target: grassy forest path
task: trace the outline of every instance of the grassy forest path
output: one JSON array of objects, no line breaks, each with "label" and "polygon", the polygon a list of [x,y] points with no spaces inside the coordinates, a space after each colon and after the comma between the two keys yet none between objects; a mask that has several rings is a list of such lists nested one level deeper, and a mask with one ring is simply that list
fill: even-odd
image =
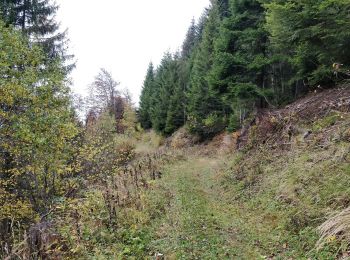
[{"label": "grassy forest path", "polygon": [[222,178],[220,178],[220,171],[224,162],[216,158],[193,158],[173,164],[166,167],[164,176],[161,181],[163,188],[167,189],[172,192],[173,197],[172,202],[168,208],[166,216],[158,225],[157,235],[158,239],[153,242],[153,248],[165,255],[167,259],[239,259],[243,252],[245,252],[246,257],[250,256],[256,259],[254,254],[246,256],[249,250],[245,250],[242,243],[239,229],[241,220],[237,219],[237,208],[229,201],[229,197],[222,192]]}]

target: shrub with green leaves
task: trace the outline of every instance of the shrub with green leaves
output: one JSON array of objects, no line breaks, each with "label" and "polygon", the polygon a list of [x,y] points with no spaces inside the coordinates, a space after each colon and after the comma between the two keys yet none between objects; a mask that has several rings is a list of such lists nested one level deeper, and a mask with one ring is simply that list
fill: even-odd
[{"label": "shrub with green leaves", "polygon": [[[16,228],[34,220],[34,216],[45,214],[49,209],[51,202],[55,197],[66,193],[71,184],[67,179],[71,174],[69,163],[73,150],[71,143],[78,131],[73,119],[69,98],[69,89],[65,81],[63,65],[59,60],[45,63],[45,55],[39,47],[30,43],[22,35],[11,28],[6,27],[0,21],[0,174],[0,216],[1,234],[4,238],[0,248],[5,247],[8,242],[10,232],[15,232]],[[16,238],[20,239],[20,235]]]}]

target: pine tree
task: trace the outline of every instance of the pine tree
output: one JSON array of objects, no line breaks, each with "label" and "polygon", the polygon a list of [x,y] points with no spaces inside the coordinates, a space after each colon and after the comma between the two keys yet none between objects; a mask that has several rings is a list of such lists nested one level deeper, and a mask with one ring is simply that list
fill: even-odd
[{"label": "pine tree", "polygon": [[221,24],[221,17],[218,4],[214,1],[208,12],[208,17],[206,20],[202,38],[194,54],[193,63],[193,67],[191,71],[191,85],[187,94],[188,102],[187,109],[188,113],[190,130],[196,133],[203,135],[211,134],[212,131],[217,131],[217,129],[212,128],[212,122],[208,125],[206,122],[208,118],[216,118],[216,112],[220,110],[220,100],[212,94],[209,88],[208,77],[210,71],[213,64],[214,43],[216,38],[218,37],[220,22]]},{"label": "pine tree", "polygon": [[[68,41],[66,37],[66,31],[63,32],[59,32],[59,24],[55,21],[54,17],[58,9],[57,5],[49,0],[4,0],[0,2],[0,18],[8,25],[12,25],[19,29],[35,43],[39,43],[46,53],[48,62],[53,59],[58,58],[64,61],[68,61],[72,59],[73,55],[68,55],[67,50],[67,45]],[[74,66],[74,64],[67,64],[65,68],[68,73]]]},{"label": "pine tree", "polygon": [[[319,0],[315,1],[303,0],[299,1],[295,0],[286,1],[278,0],[211,0],[211,7],[205,10],[197,25],[192,21],[183,44],[180,56],[167,53],[155,73],[150,95],[144,87],[140,112],[143,114],[144,121],[148,128],[151,124],[159,133],[170,134],[186,122],[191,131],[205,137],[215,134],[225,129],[234,130],[240,127],[252,111],[274,104],[279,105],[292,100],[312,85],[321,84],[335,84],[338,76],[349,77],[350,51],[347,47],[350,43],[350,22],[348,15],[350,7],[347,0]],[[332,63],[336,69],[332,68]]]},{"label": "pine tree", "polygon": [[202,24],[196,25],[195,20],[193,19],[189,28],[185,39],[182,48],[181,55],[175,55],[177,60],[178,85],[174,90],[176,97],[175,99],[179,100],[180,104],[177,105],[177,112],[179,119],[181,114],[181,121],[180,118],[177,122],[177,128],[185,124],[187,117],[186,109],[188,100],[186,95],[191,87],[191,75],[193,67],[195,54],[198,48],[199,43],[201,38],[205,20],[206,18],[204,13],[199,21]]},{"label": "pine tree", "polygon": [[171,90],[174,83],[171,72],[172,56],[168,51],[164,55],[160,65],[159,66],[156,71],[155,78],[155,82],[153,88],[151,100],[151,115],[152,125],[155,130],[163,134],[166,127],[166,122],[169,102],[171,95]]},{"label": "pine tree", "polygon": [[169,101],[166,122],[166,126],[164,132],[166,134],[171,134],[179,128],[185,124],[185,101],[186,103],[185,94],[185,90],[188,83],[188,79],[187,76],[188,72],[186,66],[187,62],[181,58],[178,54],[174,56],[171,64],[170,71],[171,80],[172,82],[170,90],[170,99]]},{"label": "pine tree", "polygon": [[210,86],[213,91],[215,96],[221,99],[222,109],[224,112],[224,116],[230,117],[230,129],[234,130],[244,119],[248,112],[252,110],[256,106],[263,106],[265,98],[258,98],[263,95],[266,87],[267,73],[267,61],[266,54],[267,34],[264,29],[264,10],[261,4],[255,0],[246,0],[242,1],[234,0],[230,0],[230,15],[223,20],[218,39],[216,40],[215,49],[214,64],[211,71],[210,80]]},{"label": "pine tree", "polygon": [[140,98],[139,116],[139,120],[141,124],[141,125],[144,129],[148,129],[152,127],[151,114],[151,109],[152,103],[151,103],[153,89],[154,87],[154,68],[153,63],[150,63],[147,72]]},{"label": "pine tree", "polygon": [[[184,61],[178,53],[174,55],[166,53],[161,62],[154,75],[154,80],[151,81],[147,80],[152,78],[151,67],[148,72],[143,90],[141,102],[140,115],[141,120],[150,118],[152,127],[158,132],[167,135],[171,134],[185,123],[185,88],[188,83],[182,75],[181,66]],[[146,119],[143,124],[150,124]]]},{"label": "pine tree", "polygon": [[[200,43],[202,39],[205,26],[208,20],[209,12],[210,9],[206,8],[205,9],[199,19],[196,25],[197,32],[196,33],[197,37],[196,41],[197,45]],[[196,47],[197,48],[199,46],[196,46]]]},{"label": "pine tree", "polygon": [[197,29],[194,18],[193,20],[192,18],[191,24],[188,30],[184,41],[182,47],[181,57],[184,59],[186,59],[190,58],[191,55],[196,44],[197,38]]}]

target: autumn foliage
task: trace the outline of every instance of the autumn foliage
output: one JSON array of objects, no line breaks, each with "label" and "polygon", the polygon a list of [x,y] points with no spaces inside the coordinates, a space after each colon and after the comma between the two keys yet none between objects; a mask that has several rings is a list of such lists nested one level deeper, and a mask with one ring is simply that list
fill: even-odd
[{"label": "autumn foliage", "polygon": [[26,228],[28,224],[48,212],[53,201],[57,196],[64,195],[71,184],[69,178],[72,173],[69,163],[73,150],[72,144],[78,132],[69,103],[69,90],[65,81],[64,71],[62,65],[58,60],[45,64],[45,55],[38,46],[29,43],[20,33],[6,27],[0,22],[0,161],[0,231],[1,240],[0,251],[11,251],[11,242],[23,239],[21,230]]}]

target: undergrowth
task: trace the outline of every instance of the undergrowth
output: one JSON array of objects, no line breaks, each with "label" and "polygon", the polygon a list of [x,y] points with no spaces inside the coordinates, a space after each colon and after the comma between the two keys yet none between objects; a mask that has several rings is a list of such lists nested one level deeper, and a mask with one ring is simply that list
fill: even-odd
[{"label": "undergrowth", "polygon": [[[335,259],[348,253],[347,242],[334,236],[326,236],[322,247],[315,248],[320,236],[317,229],[327,218],[330,213],[346,209],[350,204],[350,175],[349,156],[350,146],[349,142],[331,142],[324,149],[311,146],[305,149],[305,146],[282,152],[263,149],[236,154],[225,176],[224,186],[232,198],[232,203],[241,209],[239,217],[245,219],[241,228],[245,230],[252,247],[257,248],[262,255],[275,259]],[[321,121],[323,126],[329,126],[333,120],[333,116]]]},{"label": "undergrowth", "polygon": [[[302,138],[302,133],[294,135],[287,148],[269,147],[270,143],[249,145],[244,149],[233,154],[219,155],[198,150],[208,149],[204,146],[198,146],[156,156],[159,168],[152,170],[162,178],[152,178],[152,173],[143,188],[133,193],[134,189],[130,190],[131,198],[128,203],[119,206],[115,215],[111,218],[110,209],[103,193],[107,188],[96,187],[85,194],[82,201],[65,202],[71,208],[63,210],[70,213],[70,218],[66,216],[60,230],[66,242],[72,250],[70,256],[92,259],[150,259],[159,254],[175,259],[345,259],[349,252],[347,230],[342,224],[348,221],[347,210],[350,206],[350,144],[348,138],[348,114],[331,112],[323,117],[303,125],[303,129],[313,129],[309,138]],[[152,143],[157,140],[152,133],[140,140]],[[80,220],[75,219],[74,212],[79,212]],[[146,154],[141,144],[140,154]]]},{"label": "undergrowth", "polygon": [[139,132],[131,137],[127,135],[115,137],[108,129],[109,125],[104,125],[104,135],[95,137],[94,129],[90,129],[91,140],[80,150],[78,167],[86,176],[78,176],[80,185],[71,195],[59,198],[50,212],[38,227],[41,244],[35,245],[41,256],[54,256],[58,259],[155,259],[206,259],[346,259],[350,254],[349,240],[350,236],[350,115],[345,112],[330,110],[320,116],[299,122],[295,116],[278,116],[278,112],[260,119],[260,124],[253,125],[243,137],[248,138],[241,149],[234,152],[226,152],[219,140],[221,136],[206,144],[192,145],[198,141],[189,137],[185,131],[179,132],[166,141],[153,132]]}]

